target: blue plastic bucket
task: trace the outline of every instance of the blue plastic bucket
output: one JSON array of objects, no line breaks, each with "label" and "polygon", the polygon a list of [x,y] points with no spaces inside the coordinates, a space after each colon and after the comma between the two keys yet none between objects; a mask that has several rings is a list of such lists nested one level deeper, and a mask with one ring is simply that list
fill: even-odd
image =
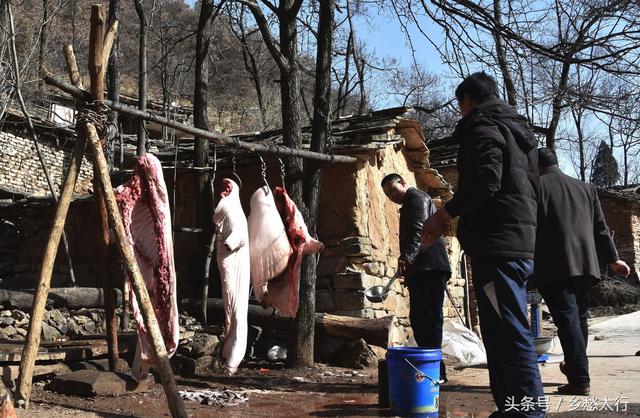
[{"label": "blue plastic bucket", "polygon": [[437,349],[426,349],[411,347],[389,347],[386,354],[388,369],[389,404],[393,413],[400,416],[411,416],[438,417],[439,397],[440,362],[442,357],[441,350]]}]

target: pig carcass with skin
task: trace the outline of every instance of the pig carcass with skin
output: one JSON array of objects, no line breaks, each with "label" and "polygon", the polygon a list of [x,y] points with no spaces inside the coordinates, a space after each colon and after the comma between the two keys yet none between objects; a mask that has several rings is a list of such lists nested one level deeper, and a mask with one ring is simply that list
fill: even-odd
[{"label": "pig carcass with skin", "polygon": [[[145,282],[169,358],[175,352],[179,339],[179,329],[176,290],[176,276],[174,264],[173,247],[168,194],[160,162],[154,155],[146,154],[138,159],[132,178],[115,190],[118,205],[132,249]],[[133,378],[139,381],[147,377],[154,355],[149,333],[144,324],[143,318],[134,293],[131,290],[131,301],[133,313],[137,324],[138,338],[137,346],[131,372]]]},{"label": "pig carcass with skin", "polygon": [[251,282],[254,294],[258,301],[262,301],[267,289],[269,280],[281,274],[287,267],[290,257],[293,252],[285,228],[275,204],[273,193],[265,186],[255,191],[250,200],[250,214],[248,218]]},{"label": "pig carcass with skin", "polygon": [[292,252],[290,256],[285,270],[275,278],[269,281],[267,285],[267,290],[262,299],[263,305],[275,307],[283,315],[295,318],[297,313],[299,297],[299,290],[302,256],[319,253],[324,247],[322,243],[310,236],[302,215],[295,204],[287,194],[284,188],[276,187],[273,193],[276,206],[282,220]]},{"label": "pig carcass with skin", "polygon": [[225,311],[224,346],[222,352],[222,356],[225,361],[225,374],[230,375],[235,373],[245,354],[247,342],[248,324],[248,303],[250,283],[250,268],[249,241],[247,221],[240,202],[238,185],[232,180],[224,178],[220,200],[214,212],[213,219],[216,229],[216,254],[218,266],[221,274],[222,290],[222,295]]}]

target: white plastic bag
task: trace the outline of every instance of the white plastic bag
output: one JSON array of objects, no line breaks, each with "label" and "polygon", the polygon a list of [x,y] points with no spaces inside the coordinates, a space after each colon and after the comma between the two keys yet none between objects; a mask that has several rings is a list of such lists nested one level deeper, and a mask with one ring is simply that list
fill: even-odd
[{"label": "white plastic bag", "polygon": [[445,319],[443,326],[443,331],[442,352],[448,356],[457,359],[462,366],[470,366],[482,364],[487,364],[486,353],[483,343],[475,333],[456,321],[451,319]]}]

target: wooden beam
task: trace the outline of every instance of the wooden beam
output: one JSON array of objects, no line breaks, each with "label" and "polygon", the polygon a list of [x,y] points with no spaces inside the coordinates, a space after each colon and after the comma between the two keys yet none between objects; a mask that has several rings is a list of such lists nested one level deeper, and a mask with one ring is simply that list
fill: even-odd
[{"label": "wooden beam", "polygon": [[161,332],[145,283],[130,245],[112,187],[107,164],[98,135],[93,124],[86,123],[87,134],[93,151],[101,188],[104,192],[109,218],[114,228],[117,241],[124,263],[125,270],[129,276],[148,332],[155,357],[154,366],[160,375],[162,383],[170,410],[173,417],[187,417],[183,400],[179,395]]},{"label": "wooden beam", "polygon": [[[98,249],[97,258],[98,270],[101,277],[104,291],[104,303],[109,366],[110,371],[115,372],[118,364],[118,343],[117,326],[115,314],[114,281],[109,267],[108,248],[110,243],[109,222],[104,197],[104,192],[101,188],[98,180],[99,174],[94,163],[93,168],[93,178],[94,192],[98,217]],[[106,14],[103,5],[94,5],[91,9],[89,55],[88,65],[91,83],[91,94],[94,100],[100,103],[104,102],[104,79],[106,67],[104,55],[108,58],[117,26],[113,27],[113,34],[109,45],[104,45],[106,21]]]},{"label": "wooden beam", "polygon": [[41,329],[47,299],[50,287],[51,277],[60,240],[82,162],[86,141],[84,135],[80,135],[77,139],[69,166],[69,170],[67,174],[57,206],[53,224],[44,252],[42,266],[31,312],[26,344],[24,347],[20,367],[20,372],[16,397],[27,408],[31,391],[33,372],[36,356],[40,341]]},{"label": "wooden beam", "polygon": [[[354,163],[359,160],[354,157],[342,155],[331,155],[304,150],[298,150],[282,146],[247,142],[223,135],[218,134],[190,126],[147,112],[143,112],[130,106],[125,105],[121,103],[115,103],[109,100],[105,100],[105,104],[113,110],[139,118],[153,122],[191,134],[195,137],[205,138],[216,143],[234,148],[240,148],[255,152],[266,154],[272,154],[284,157],[296,157],[332,163]],[[86,91],[73,86],[47,73],[43,75],[44,81],[48,84],[58,88],[74,97],[84,100],[91,100],[90,94]]]}]

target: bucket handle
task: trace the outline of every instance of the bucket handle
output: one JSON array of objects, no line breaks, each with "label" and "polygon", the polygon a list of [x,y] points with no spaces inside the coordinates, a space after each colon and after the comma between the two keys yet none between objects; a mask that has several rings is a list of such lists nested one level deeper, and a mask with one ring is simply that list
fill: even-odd
[{"label": "bucket handle", "polygon": [[444,380],[439,380],[437,381],[433,379],[429,376],[425,374],[411,363],[407,358],[404,358],[404,361],[408,364],[422,377],[429,379],[433,385],[438,386],[442,383],[444,383]]}]

